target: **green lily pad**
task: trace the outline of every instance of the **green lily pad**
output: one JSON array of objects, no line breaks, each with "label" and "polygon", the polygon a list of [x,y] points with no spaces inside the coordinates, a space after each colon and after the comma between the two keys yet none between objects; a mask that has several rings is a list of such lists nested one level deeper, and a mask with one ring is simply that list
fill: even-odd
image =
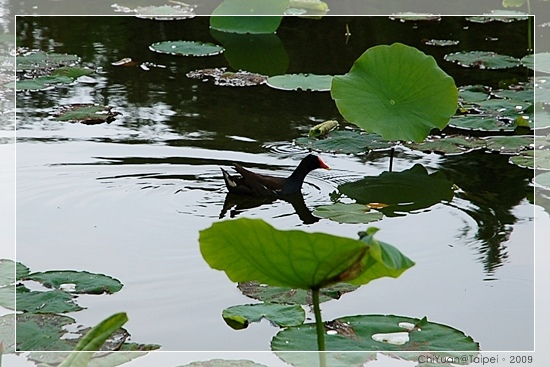
[{"label": "green lily pad", "polygon": [[479,16],[466,17],[466,21],[467,20],[474,23],[487,23],[495,21],[506,23],[510,23],[516,21],[521,21],[526,20],[529,18],[528,14],[523,13],[518,11],[502,10],[493,10],[490,14],[486,14]]},{"label": "green lily pad", "polygon": [[[533,168],[544,170],[550,170],[550,151],[544,150],[528,150],[520,153],[519,155],[510,157],[509,162],[516,165],[522,167],[534,169]],[[536,154],[536,159],[534,158]]]},{"label": "green lily pad", "polygon": [[535,176],[534,178],[534,182],[538,185],[542,186],[547,189],[550,189],[550,172],[546,172]]},{"label": "green lily pad", "polygon": [[520,59],[522,65],[533,70],[534,70],[535,66],[535,55],[533,54],[529,54],[531,55],[527,55]]},{"label": "green lily pad", "polygon": [[23,313],[16,316],[16,350],[31,351],[35,350],[42,351],[68,351],[73,349],[76,343],[71,341],[71,339],[60,339],[67,332],[63,327],[75,323],[75,320],[71,317],[48,313],[49,314],[43,314]]},{"label": "green lily pad", "polygon": [[470,67],[482,69],[503,69],[516,67],[520,65],[520,60],[511,56],[501,55],[494,52],[474,51],[462,51],[445,55],[444,60],[452,62],[464,67]]},{"label": "green lily pad", "polygon": [[521,136],[493,136],[484,138],[487,144],[487,148],[490,150],[502,153],[519,153],[524,150],[531,149],[534,143],[534,136]]},{"label": "green lily pad", "polygon": [[164,41],[150,45],[149,48],[152,51],[165,54],[187,56],[199,56],[197,57],[218,55],[224,51],[224,47],[210,43],[205,43],[197,41]]},{"label": "green lily pad", "polygon": [[309,352],[296,353],[295,351],[275,351],[275,354],[281,359],[291,366],[298,367],[320,366],[319,358],[321,353],[323,354],[326,360],[326,366],[335,367],[363,367],[368,365],[368,362],[377,360],[377,352],[371,352],[356,351],[352,352],[332,352],[330,351],[315,353]]},{"label": "green lily pad", "polygon": [[112,107],[108,106],[95,105],[91,104],[74,104],[72,105],[62,106],[58,112],[55,115],[56,120],[61,121],[79,122],[85,124],[93,124],[108,123],[112,122],[119,113],[112,111]]},{"label": "green lily pad", "polygon": [[18,262],[17,263],[12,260],[8,259],[0,259],[0,287],[16,283],[16,280],[20,279],[26,275],[30,272],[29,268],[22,264]]},{"label": "green lily pad", "polygon": [[195,6],[189,5],[183,5],[183,3],[179,3],[181,4],[171,6],[167,5],[157,6],[140,6],[135,9],[136,17],[145,19],[164,20],[177,20],[193,18],[195,15]]},{"label": "green lily pad", "polygon": [[0,287],[0,306],[10,310],[15,310],[16,307],[15,302],[15,285],[11,284],[13,285],[9,285]]},{"label": "green lily pad", "polygon": [[47,291],[43,292],[39,291],[32,291],[23,286],[18,286],[16,289],[16,303],[17,311],[32,313],[62,313],[78,311],[83,309],[74,302],[74,296],[64,291],[59,290]]},{"label": "green lily pad", "polygon": [[48,53],[41,51],[16,57],[17,72],[26,71],[32,71],[50,69],[54,69],[63,66],[71,66],[77,64],[81,59],[76,55],[52,53]]},{"label": "green lily pad", "polygon": [[2,354],[9,354],[14,353],[15,349],[15,314],[11,313],[12,314],[5,314],[0,317],[0,339],[3,345],[3,349]]},{"label": "green lily pad", "polygon": [[[305,14],[310,15],[325,15],[329,11],[328,4],[320,0],[290,0],[288,7],[285,12],[286,15],[296,14],[297,15],[301,15]],[[302,13],[296,13],[296,10],[302,10]],[[294,10],[294,12],[291,11]]]},{"label": "green lily pad", "polygon": [[550,112],[547,107],[545,109],[545,107],[542,103],[538,102],[536,103],[535,104],[535,116],[536,114],[535,127],[537,129],[544,129],[548,127],[550,127]]},{"label": "green lily pad", "polygon": [[358,131],[342,130],[332,131],[321,139],[306,137],[302,137],[295,139],[295,143],[299,146],[312,150],[323,152],[351,154],[361,154],[367,153],[372,150],[382,150],[389,149],[396,144],[393,142],[387,141],[377,134],[362,133]]},{"label": "green lily pad", "polygon": [[419,150],[426,152],[435,152],[448,155],[457,154],[463,154],[476,149],[481,149],[486,147],[485,141],[478,138],[469,136],[454,135],[452,136],[447,136],[443,137],[435,136],[427,139],[420,143],[405,143],[406,146],[412,149]]},{"label": "green lily pad", "polygon": [[434,58],[426,55],[415,48],[394,42],[391,46],[383,45],[372,47],[356,60],[350,72],[342,76],[335,76],[332,83],[331,94],[340,112],[346,119],[367,131],[379,134],[386,140],[409,140],[420,142],[435,128],[443,129],[457,110],[458,92],[452,78],[439,68]]},{"label": "green lily pad", "polygon": [[[93,72],[92,70],[78,67],[63,67],[55,70],[49,75],[45,76],[41,76],[31,79],[23,79],[15,82],[15,89],[18,91],[28,90],[29,91],[41,91],[50,88],[55,85],[73,83],[78,77],[87,75]],[[11,84],[7,86],[11,88]]]},{"label": "green lily pad", "polygon": [[453,183],[447,179],[443,173],[439,172],[428,174],[426,168],[419,164],[415,164],[412,168],[401,172],[384,172],[377,176],[369,176],[357,181],[343,184],[338,187],[340,192],[362,204],[381,203],[387,205],[379,210],[387,216],[393,216],[403,213],[427,208],[443,201],[450,202],[454,196]]},{"label": "green lily pad", "polygon": [[307,91],[326,91],[330,90],[333,76],[329,75],[301,74],[288,74],[284,75],[278,75],[269,77],[266,82],[268,86],[275,89],[296,91],[300,90]]},{"label": "green lily pad", "polygon": [[[271,286],[252,281],[249,282],[239,283],[238,286],[242,293],[248,297],[265,302],[274,303],[306,305],[312,305],[312,298],[311,291],[307,290],[284,287]],[[320,289],[320,302],[324,302],[340,298],[343,294],[351,292],[359,287],[346,283],[337,283]]]},{"label": "green lily pad", "polygon": [[247,72],[248,71],[230,72],[226,71],[226,68],[216,68],[212,69],[202,69],[189,72],[185,75],[189,78],[203,79],[212,78],[215,84],[221,86],[243,87],[248,86],[253,86],[265,83],[267,77],[259,74]]},{"label": "green lily pad", "polygon": [[397,20],[401,22],[414,21],[412,22],[425,21],[439,21],[441,18],[441,16],[430,14],[410,12],[401,12],[391,15],[390,18],[392,20]]},{"label": "green lily pad", "polygon": [[383,214],[376,211],[372,211],[368,206],[360,204],[352,204],[336,203],[331,205],[320,206],[316,208],[313,214],[319,217],[330,219],[340,223],[349,223],[353,224],[362,223],[368,223],[379,220],[383,218]]},{"label": "green lily pad", "polygon": [[538,76],[534,79],[535,101],[550,104],[550,76]]},{"label": "green lily pad", "polygon": [[[391,315],[359,315],[361,316],[344,317],[326,324],[327,334],[325,338],[327,350],[345,351],[479,351],[479,344],[459,330],[445,325],[410,317]],[[279,332],[272,340],[271,346],[273,351],[310,351],[316,348],[315,324],[305,324],[300,326],[288,328]]]},{"label": "green lily pad", "polygon": [[25,280],[32,280],[42,283],[45,287],[58,289],[62,289],[63,285],[70,284],[74,284],[74,291],[71,293],[83,294],[81,293],[92,294],[100,294],[104,293],[111,294],[118,292],[122,288],[122,284],[118,280],[106,275],[87,272],[87,271],[49,271],[45,272],[41,272],[33,273],[25,277]]},{"label": "green lily pad", "polygon": [[248,33],[257,34],[274,33],[280,25],[285,10],[288,6],[290,0],[257,0],[253,1],[247,0],[224,0],[212,13],[210,20],[210,26],[214,29],[224,32],[237,33]]},{"label": "green lily pad", "polygon": [[[147,354],[145,350],[149,350],[146,345],[141,345],[144,349],[136,349],[132,351],[126,351],[126,346],[132,343],[124,343],[115,353],[103,352],[98,353],[90,352],[93,356],[86,366],[87,367],[110,367],[119,366],[143,356]],[[44,367],[51,366],[58,366],[65,361],[70,354],[70,352],[50,352],[46,353],[42,352],[32,352],[28,354],[27,359],[33,362],[38,366]],[[82,354],[89,354],[87,353],[79,352]],[[74,364],[70,367],[77,366],[77,365]]]},{"label": "green lily pad", "polygon": [[238,330],[243,329],[248,327],[249,323],[256,322],[266,319],[275,325],[281,327],[296,326],[302,324],[305,320],[305,312],[301,306],[297,305],[284,305],[273,303],[261,303],[259,304],[252,304],[233,306],[223,310],[222,316],[227,324],[234,329]]},{"label": "green lily pad", "polygon": [[[533,55],[529,55],[533,57],[534,57],[534,67],[532,67],[535,71],[545,73],[549,73],[550,75],[550,52],[544,52],[542,53],[537,53]],[[532,60],[528,59],[527,60],[528,62],[532,62]]]},{"label": "green lily pad", "polygon": [[[321,233],[308,233],[296,230],[285,231],[277,230],[262,220],[243,218],[235,220],[214,223],[210,228],[200,231],[199,239],[201,252],[205,260],[212,268],[225,271],[228,277],[234,282],[244,282],[253,280],[270,285],[304,289],[318,289],[339,282],[346,282],[358,285],[365,284],[375,279],[386,276],[396,277],[415,264],[390,245],[374,240],[371,234],[360,241]],[[377,229],[369,229],[373,234]]]},{"label": "green lily pad", "polygon": [[471,85],[467,86],[459,87],[459,95],[461,99],[465,102],[477,102],[486,100],[489,98],[491,90],[489,87],[481,85]]}]

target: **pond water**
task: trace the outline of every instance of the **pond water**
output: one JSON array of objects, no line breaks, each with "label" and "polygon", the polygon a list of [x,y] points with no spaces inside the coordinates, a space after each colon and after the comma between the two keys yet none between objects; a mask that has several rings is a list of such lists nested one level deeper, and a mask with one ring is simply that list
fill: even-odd
[{"label": "pond water", "polygon": [[[154,42],[179,39],[218,43],[210,33],[207,16],[176,22],[161,22],[127,17],[20,17],[17,24],[19,46],[79,55],[83,64],[99,70],[75,85],[17,95],[17,259],[35,271],[74,269],[106,274],[119,279],[125,287],[115,295],[78,296],[78,303],[87,309],[69,314],[83,325],[94,325],[114,312],[127,311],[130,320],[125,326],[135,342],[160,344],[163,350],[270,350],[269,343],[278,330],[265,321],[238,332],[228,327],[220,316],[224,307],[256,302],[243,296],[224,273],[209,268],[199,252],[198,233],[221,219],[244,217],[262,218],[277,228],[321,232],[355,238],[367,225],[341,224],[325,219],[307,225],[285,200],[254,207],[224,207],[226,192],[219,167],[227,167],[234,161],[262,173],[288,175],[308,151],[292,143],[298,137],[306,136],[310,127],[324,120],[336,119],[346,126],[328,92],[291,92],[272,89],[264,85],[240,88],[215,86],[213,82],[187,78],[185,73],[199,69],[230,66],[230,53],[206,58],[189,58],[153,53],[147,48]],[[376,238],[392,244],[417,264],[397,279],[382,278],[321,306],[325,320],[359,314],[393,314],[427,319],[457,328],[478,341],[482,350],[532,350],[534,346],[534,251],[532,171],[508,163],[508,156],[480,151],[447,157],[398,147],[392,169],[400,172],[420,163],[430,172],[441,171],[460,188],[451,201],[401,216],[387,217],[372,224],[380,229]],[[502,71],[469,69],[443,61],[444,54],[461,50],[486,50],[516,57],[525,56],[529,47],[527,22],[476,24],[459,17],[446,17],[437,22],[401,22],[382,17],[332,17],[321,19],[284,18],[264,67],[289,73],[344,74],[368,47],[397,41],[414,46],[433,56],[458,85],[481,84],[497,87],[502,79],[528,80],[530,70],[519,67]],[[312,172],[302,190],[308,210],[331,203],[331,196],[340,184],[387,171],[390,157],[387,151],[365,155],[319,154],[333,170]],[[74,103],[97,103],[112,106],[120,115],[110,124],[90,125],[55,121],[52,116],[59,106]],[[147,70],[138,67],[118,67],[110,64],[126,57],[156,65]],[[457,39],[460,45],[449,47],[425,46],[423,39]],[[347,23],[352,35],[345,37]]]}]

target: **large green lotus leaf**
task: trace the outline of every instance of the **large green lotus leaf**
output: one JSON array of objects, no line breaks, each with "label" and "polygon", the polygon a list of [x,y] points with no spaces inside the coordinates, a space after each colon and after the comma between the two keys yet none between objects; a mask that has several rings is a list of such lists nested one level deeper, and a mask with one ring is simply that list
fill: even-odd
[{"label": "large green lotus leaf", "polygon": [[435,136],[420,143],[405,143],[406,146],[412,149],[419,150],[426,152],[435,152],[448,155],[459,154],[463,154],[476,149],[481,149],[486,147],[485,141],[479,138],[468,136],[455,135],[442,137]]},{"label": "large green lotus leaf", "polygon": [[363,133],[358,131],[340,130],[338,131],[332,131],[322,138],[301,137],[296,139],[295,143],[308,149],[317,151],[334,153],[355,154],[367,153],[372,150],[380,150],[389,149],[396,144],[385,140],[380,135],[376,134]]},{"label": "large green lotus leaf", "polygon": [[224,47],[210,43],[205,43],[197,41],[165,41],[151,44],[148,48],[152,51],[165,54],[188,56],[211,56],[219,54],[224,51]]},{"label": "large green lotus leaf", "polygon": [[30,54],[16,57],[17,71],[47,69],[56,68],[62,66],[68,66],[73,65],[79,62],[79,57],[75,55],[52,53],[48,53],[41,51]]},{"label": "large green lotus leaf", "polygon": [[300,74],[288,74],[284,75],[277,75],[268,78],[266,84],[270,87],[275,89],[296,91],[300,90],[307,91],[326,91],[330,90],[333,77],[332,75],[301,74]]},{"label": "large green lotus leaf", "polygon": [[[385,276],[397,277],[414,263],[399,253],[400,257],[395,259],[395,263],[399,265],[394,268],[386,266],[379,255],[385,245],[373,240],[369,243],[322,233],[308,233],[296,230],[285,231],[277,230],[262,220],[243,218],[235,220],[214,223],[210,228],[200,231],[199,239],[201,252],[204,258],[212,268],[225,271],[230,280],[237,282],[256,281],[270,285],[306,289],[317,289],[342,281],[357,285],[365,284],[374,279]],[[377,268],[376,274],[367,272],[373,267]]]},{"label": "large green lotus leaf", "polygon": [[520,60],[511,56],[501,55],[494,52],[476,51],[462,51],[445,55],[444,60],[452,62],[464,67],[470,67],[482,69],[503,69],[516,67],[520,65]]},{"label": "large green lotus leaf", "polygon": [[356,60],[349,73],[333,78],[331,93],[341,114],[349,121],[368,131],[380,134],[385,140],[404,140],[421,141],[435,128],[443,129],[456,111],[458,99],[458,91],[452,78],[439,68],[434,58],[423,53],[415,48],[394,42],[391,46],[383,45],[375,46],[369,49]]},{"label": "large green lotus leaf", "polygon": [[105,293],[111,294],[119,291],[122,287],[122,283],[116,279],[106,275],[87,272],[88,271],[48,271],[46,272],[41,272],[33,273],[24,278],[27,280],[33,280],[42,283],[45,287],[58,289],[62,289],[63,285],[74,284],[74,293],[100,294]]},{"label": "large green lotus leaf", "polygon": [[383,214],[376,211],[372,211],[368,206],[360,204],[354,204],[336,203],[331,205],[320,206],[316,208],[313,214],[319,217],[330,219],[340,223],[349,223],[353,224],[362,223],[368,223],[379,220],[383,218]]},{"label": "large green lotus leaf", "polygon": [[426,168],[419,164],[415,164],[412,168],[401,172],[384,172],[377,176],[368,176],[358,181],[343,184],[338,187],[340,192],[362,204],[379,203],[388,205],[378,210],[388,216],[394,216],[401,212],[409,212],[426,208],[443,201],[450,202],[454,196],[453,183],[445,178],[444,173],[438,172],[428,174]]},{"label": "large green lotus leaf", "polygon": [[487,144],[487,148],[490,150],[502,153],[518,153],[524,150],[531,149],[534,142],[534,136],[523,136],[517,135],[515,136],[493,136],[484,138]]},{"label": "large green lotus leaf", "polygon": [[302,324],[305,320],[305,312],[300,305],[285,305],[273,303],[261,303],[257,304],[252,304],[233,306],[223,310],[222,316],[227,324],[231,327],[237,330],[247,328],[249,323],[261,321],[263,319],[267,319],[273,324],[280,327],[296,326]]},{"label": "large green lotus leaf", "polygon": [[[459,330],[445,325],[410,317],[391,315],[359,315],[361,316],[344,317],[327,323],[326,329],[334,331],[325,334],[326,349],[336,351],[479,351],[479,344]],[[308,351],[315,350],[317,345],[317,338],[314,324],[305,324],[300,326],[288,328],[279,332],[272,340],[271,346],[273,351]]]},{"label": "large green lotus leaf", "polygon": [[81,310],[83,308],[74,303],[74,296],[66,292],[59,290],[48,291],[44,292],[38,291],[32,291],[23,286],[18,286],[16,289],[16,303],[17,311],[32,313],[59,313],[72,312]]},{"label": "large green lotus leaf", "polygon": [[284,12],[289,3],[289,0],[224,0],[212,13],[210,20],[210,26],[214,29],[225,32],[236,33],[252,33],[257,34],[274,33],[280,25]]},{"label": "large green lotus leaf", "polygon": [[0,339],[3,345],[3,349],[2,353],[7,354],[15,352],[15,314],[11,313],[12,314],[7,314],[0,316]]},{"label": "large green lotus leaf", "polygon": [[42,314],[25,313],[17,315],[16,322],[16,350],[31,351],[35,350],[42,351],[68,351],[73,349],[75,344],[71,339],[60,339],[67,331],[62,327],[75,323],[75,320],[71,317],[54,314]]},{"label": "large green lotus leaf", "polygon": [[507,119],[503,119],[491,114],[468,114],[466,115],[459,115],[452,118],[449,124],[449,126],[456,128],[468,130],[489,131],[511,131],[517,129],[517,124],[513,120]]},{"label": "large green lotus leaf", "polygon": [[[245,296],[265,302],[274,303],[306,305],[312,305],[312,296],[311,291],[300,289],[296,289],[284,287],[271,286],[252,281],[239,284],[238,287]],[[320,302],[324,302],[339,298],[344,294],[355,290],[359,287],[346,283],[337,283],[319,290],[319,298]]]}]

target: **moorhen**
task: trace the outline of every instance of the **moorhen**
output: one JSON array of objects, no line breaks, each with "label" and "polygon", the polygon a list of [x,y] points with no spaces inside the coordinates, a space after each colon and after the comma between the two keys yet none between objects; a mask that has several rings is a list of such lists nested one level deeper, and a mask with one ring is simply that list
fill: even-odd
[{"label": "moorhen", "polygon": [[310,154],[302,160],[298,166],[290,176],[286,178],[282,178],[258,174],[250,171],[235,163],[233,168],[242,176],[232,176],[222,168],[223,177],[226,185],[230,193],[260,196],[283,196],[292,195],[300,192],[304,180],[307,174],[313,170],[319,168],[330,169],[326,163],[322,161],[320,157]]}]

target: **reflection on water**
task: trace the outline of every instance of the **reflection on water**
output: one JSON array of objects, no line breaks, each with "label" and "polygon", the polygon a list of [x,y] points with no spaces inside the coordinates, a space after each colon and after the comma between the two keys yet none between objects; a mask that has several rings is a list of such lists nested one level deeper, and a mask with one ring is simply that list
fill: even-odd
[{"label": "reflection on water", "polygon": [[[39,93],[18,93],[17,202],[18,259],[37,270],[76,268],[110,274],[122,280],[126,287],[109,301],[90,299],[90,307],[78,320],[92,323],[96,315],[126,309],[135,321],[130,331],[136,340],[161,344],[168,350],[267,350],[275,329],[263,324],[236,336],[219,318],[222,308],[247,301],[223,275],[206,267],[198,249],[198,232],[216,221],[239,217],[260,217],[280,229],[295,228],[356,238],[363,225],[340,224],[311,215],[316,206],[354,201],[338,192],[338,186],[367,176],[376,177],[389,168],[389,151],[360,155],[320,154],[333,170],[309,174],[299,196],[285,200],[258,199],[228,195],[219,167],[228,168],[235,162],[261,173],[288,176],[308,151],[293,144],[293,140],[306,135],[310,127],[323,120],[341,119],[329,93],[290,93],[261,86],[242,88],[221,87],[184,76],[187,72],[208,67],[231,67],[223,54],[210,58],[179,58],[150,53],[150,43],[184,38],[213,42],[207,19],[162,23],[132,18],[61,19],[23,18],[20,24],[21,45],[80,55],[83,63],[98,69],[93,82],[61,87]],[[392,170],[400,173],[420,163],[429,173],[440,172],[458,187],[451,201],[416,210],[401,217],[386,217],[372,225],[382,228],[379,234],[418,264],[399,279],[379,280],[324,306],[328,317],[379,312],[424,317],[460,328],[480,342],[483,349],[532,349],[532,258],[518,258],[518,253],[530,254],[532,238],[519,238],[513,235],[531,221],[531,171],[508,164],[507,157],[479,152],[449,157],[397,149]],[[525,70],[492,71],[490,76],[441,62],[445,50],[418,45],[421,38],[445,39],[450,32],[460,38],[462,49],[477,47],[485,33],[502,34],[506,42],[491,42],[494,51],[513,55],[526,41],[526,28],[521,23],[464,26],[462,19],[444,19],[436,24],[400,24],[387,19],[331,18],[318,21],[287,19],[277,35],[289,59],[287,73],[344,73],[366,48],[377,43],[399,41],[418,46],[431,53],[460,86],[487,81],[497,84],[501,77],[527,78]],[[51,115],[58,105],[70,103],[99,103],[113,106],[122,115],[112,123],[93,126],[56,122]],[[167,66],[156,69],[123,68],[110,65],[124,56]],[[499,329],[502,318],[522,324],[514,337]],[[353,33],[347,44],[341,34],[347,23]],[[515,296],[503,308],[501,300],[512,292]],[[453,297],[461,291],[468,297]]]}]

